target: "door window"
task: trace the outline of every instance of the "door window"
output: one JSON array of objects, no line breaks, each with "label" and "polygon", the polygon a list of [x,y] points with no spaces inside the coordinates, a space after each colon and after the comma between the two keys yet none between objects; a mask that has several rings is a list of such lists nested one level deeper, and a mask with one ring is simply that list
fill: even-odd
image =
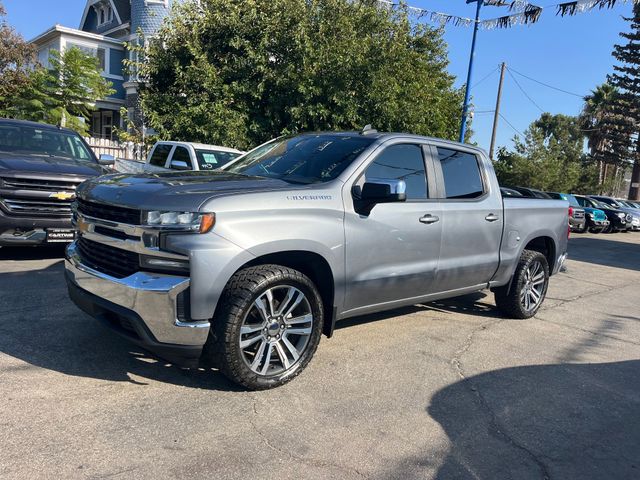
[{"label": "door window", "polygon": [[374,160],[367,168],[363,176],[358,183],[360,187],[366,182],[372,182],[388,180],[404,180],[406,184],[406,195],[408,200],[423,200],[428,198],[428,191],[424,160],[421,146],[410,144],[397,144],[385,148]]},{"label": "door window", "polygon": [[481,173],[476,155],[461,151],[441,147],[437,147],[438,156],[443,173],[445,190],[444,194],[444,198],[451,199],[467,199],[476,198],[484,194],[484,190]]},{"label": "door window", "polygon": [[164,167],[166,163],[167,159],[172,148],[172,145],[162,144],[158,144],[160,145],[156,145],[149,163],[152,165],[160,167]]},{"label": "door window", "polygon": [[172,161],[180,161],[185,162],[188,168],[193,169],[190,156],[188,149],[184,147],[180,146],[176,146],[176,147],[172,156]]}]

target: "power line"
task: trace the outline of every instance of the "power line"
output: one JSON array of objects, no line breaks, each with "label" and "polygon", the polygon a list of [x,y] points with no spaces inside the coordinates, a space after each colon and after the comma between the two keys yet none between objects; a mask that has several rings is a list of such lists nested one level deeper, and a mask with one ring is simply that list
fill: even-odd
[{"label": "power line", "polygon": [[585,97],[582,95],[565,90],[558,87],[555,87],[544,82],[535,79],[531,77],[521,73],[515,70],[510,67],[509,70],[521,76],[539,84],[551,89],[570,95],[581,98],[581,99]]},{"label": "power line", "polygon": [[496,67],[484,77],[474,85],[471,88],[472,90],[476,88],[479,85],[490,77],[497,71],[499,67]]},{"label": "power line", "polygon": [[532,104],[536,107],[543,113],[546,111],[540,107],[538,103],[533,100],[531,96],[527,93],[517,80],[513,74],[512,75],[511,70],[508,66],[507,68],[507,72],[514,81],[519,89]]},{"label": "power line", "polygon": [[499,115],[514,131],[522,137],[524,138],[526,136],[523,134],[515,127],[513,125],[501,112]]}]

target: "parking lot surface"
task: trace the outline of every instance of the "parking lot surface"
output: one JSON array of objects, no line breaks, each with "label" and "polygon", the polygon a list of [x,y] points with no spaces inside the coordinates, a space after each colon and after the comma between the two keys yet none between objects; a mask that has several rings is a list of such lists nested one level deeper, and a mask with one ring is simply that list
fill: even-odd
[{"label": "parking lot surface", "polygon": [[567,272],[553,277],[546,301],[537,317],[526,321],[502,318],[488,292],[350,320],[342,323],[332,339],[324,339],[308,369],[292,383],[269,392],[240,391],[213,370],[184,370],[159,361],[109,331],[74,307],[67,297],[60,249],[0,249],[0,479],[77,478],[159,478],[452,479],[640,479],[640,233],[607,235],[573,235]]}]

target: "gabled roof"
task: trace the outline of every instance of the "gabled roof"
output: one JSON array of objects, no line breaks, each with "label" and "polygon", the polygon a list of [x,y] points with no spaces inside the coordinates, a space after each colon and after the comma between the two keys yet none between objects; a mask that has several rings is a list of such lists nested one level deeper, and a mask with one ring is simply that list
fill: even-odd
[{"label": "gabled roof", "polygon": [[[109,1],[114,12],[114,19],[116,23],[112,28],[118,25],[126,24],[131,18],[131,11],[130,0],[107,0]],[[81,20],[79,29],[84,30],[87,26],[87,19],[91,10],[91,6],[96,3],[103,0],[87,0]]]}]

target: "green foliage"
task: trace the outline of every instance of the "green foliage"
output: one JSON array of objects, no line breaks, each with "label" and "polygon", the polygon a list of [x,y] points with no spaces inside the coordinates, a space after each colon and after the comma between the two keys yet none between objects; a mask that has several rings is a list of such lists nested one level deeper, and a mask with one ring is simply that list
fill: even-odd
[{"label": "green foliage", "polygon": [[245,149],[281,134],[301,131],[357,129],[368,123],[387,131],[403,131],[456,139],[463,92],[453,87],[454,78],[446,71],[448,60],[442,31],[411,23],[406,12],[388,12],[372,0],[201,0],[177,5],[169,22],[147,46],[148,62],[137,66],[146,82],[141,91],[146,122],[166,138],[221,144]]},{"label": "green foliage", "polygon": [[494,165],[500,184],[507,186],[526,186],[548,191],[570,192],[583,191],[594,191],[598,181],[598,173],[597,164],[583,155],[583,136],[577,118],[560,114],[556,115],[544,113],[539,119],[533,122],[525,132],[524,142],[518,137],[514,137],[515,151],[509,151],[503,148],[498,151],[498,158]]},{"label": "green foliage", "polygon": [[4,19],[5,11],[0,1],[0,117],[4,113],[10,100],[20,93],[22,89],[28,88],[29,82],[30,67],[35,61],[35,48],[24,40]]},{"label": "green foliage", "polygon": [[86,121],[95,107],[96,101],[114,93],[110,83],[101,76],[97,58],[86,54],[76,47],[64,50],[63,54],[55,50],[50,51],[50,70],[39,67],[32,70],[29,77],[29,81],[19,93],[7,103],[5,109],[7,116],[59,125],[73,129],[86,136],[88,127]]}]

